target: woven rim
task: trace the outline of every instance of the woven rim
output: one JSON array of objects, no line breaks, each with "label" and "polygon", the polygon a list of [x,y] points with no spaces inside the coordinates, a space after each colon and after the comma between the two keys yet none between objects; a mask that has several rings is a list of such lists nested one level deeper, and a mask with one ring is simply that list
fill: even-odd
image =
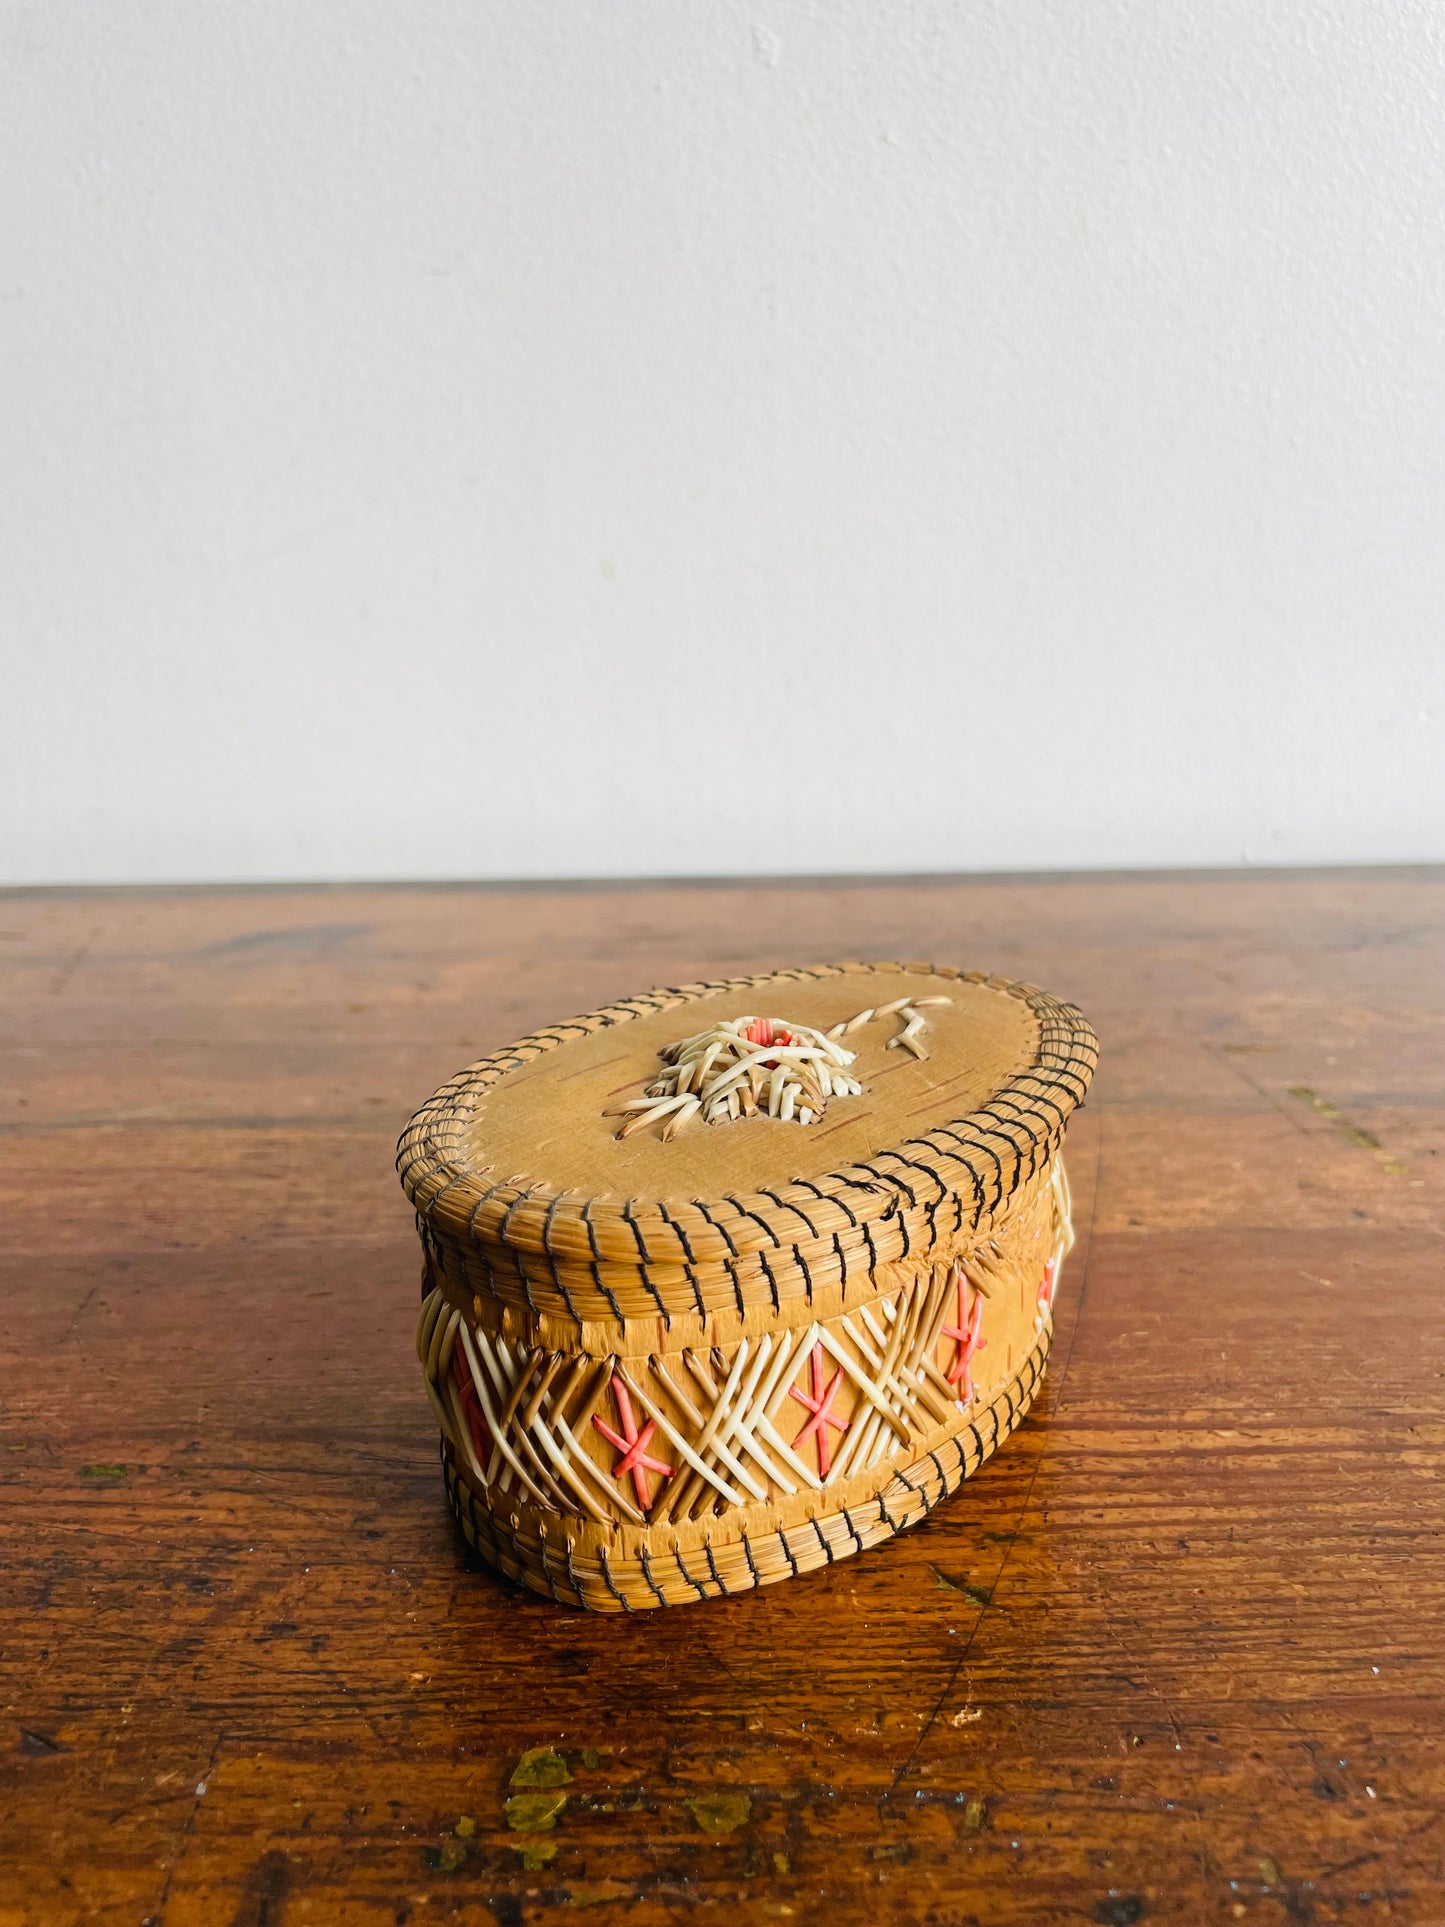
[{"label": "woven rim", "polygon": [[[951,1206],[951,1232],[974,1231],[1047,1164],[1061,1141],[1065,1122],[1087,1093],[1098,1054],[1094,1032],[1077,1009],[1033,985],[926,963],[854,962],[657,989],[539,1031],[457,1073],[418,1111],[399,1140],[397,1163],[401,1181],[418,1214],[423,1237],[482,1258],[482,1282],[499,1298],[579,1319],[705,1308],[707,1274],[726,1275],[739,1307],[795,1294],[778,1280],[779,1261],[808,1281],[816,1264],[832,1265],[861,1239],[870,1266],[936,1240],[939,1206]],[[594,1200],[516,1177],[493,1183],[466,1160],[465,1139],[483,1094],[508,1074],[577,1037],[706,998],[800,982],[881,972],[924,974],[974,984],[1025,1003],[1039,1025],[1036,1053],[981,1108],[823,1176],[717,1200]],[[646,1286],[646,1305],[626,1287],[634,1280]]]}]

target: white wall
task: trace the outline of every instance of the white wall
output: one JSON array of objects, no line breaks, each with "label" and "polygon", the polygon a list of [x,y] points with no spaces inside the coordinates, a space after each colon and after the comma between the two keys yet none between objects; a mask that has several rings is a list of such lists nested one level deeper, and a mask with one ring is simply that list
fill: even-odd
[{"label": "white wall", "polygon": [[1445,858],[1445,20],[1433,0],[775,0],[537,5],[534,0],[3,0],[0,57],[3,672],[0,699],[0,873],[7,881],[906,870]]}]

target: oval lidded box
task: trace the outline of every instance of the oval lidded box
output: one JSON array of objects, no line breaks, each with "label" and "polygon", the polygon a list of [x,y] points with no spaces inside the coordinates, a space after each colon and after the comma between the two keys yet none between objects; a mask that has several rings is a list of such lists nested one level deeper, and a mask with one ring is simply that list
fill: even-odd
[{"label": "oval lidded box", "polygon": [[1098,1048],[1079,1010],[1029,985],[933,965],[849,963],[655,991],[543,1030],[457,1074],[415,1116],[400,1140],[397,1168],[416,1212],[425,1261],[418,1352],[441,1435],[447,1490],[467,1540],[499,1571],[556,1600],[607,1612],[688,1602],[789,1578],[877,1543],[918,1520],[990,1455],[1029,1409],[1048,1354],[1059,1268],[1073,1238],[1060,1146],[1066,1120],[1087,1093]]}]

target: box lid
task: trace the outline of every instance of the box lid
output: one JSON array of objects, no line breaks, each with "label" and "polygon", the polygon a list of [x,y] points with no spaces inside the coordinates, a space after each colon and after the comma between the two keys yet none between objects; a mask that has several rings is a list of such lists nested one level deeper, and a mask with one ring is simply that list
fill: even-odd
[{"label": "box lid", "polygon": [[[1016,1189],[1046,1166],[1091,1079],[1098,1046],[1080,1011],[1033,986],[929,964],[849,963],[657,990],[544,1029],[456,1075],[415,1116],[399,1143],[398,1168],[440,1272],[500,1306],[583,1321],[772,1308],[929,1248],[942,1236],[973,1234],[1001,1212]],[[809,1036],[848,1027],[834,1042],[855,1059],[830,1071],[862,1088],[815,1102],[821,1086],[808,1076],[789,1117],[752,1114],[710,1123],[683,1104],[657,1118],[624,1108],[669,1074],[665,1054],[688,1038],[746,1017],[769,1020],[730,1058],[762,1066],[765,1101],[775,1065],[806,1061]]]}]

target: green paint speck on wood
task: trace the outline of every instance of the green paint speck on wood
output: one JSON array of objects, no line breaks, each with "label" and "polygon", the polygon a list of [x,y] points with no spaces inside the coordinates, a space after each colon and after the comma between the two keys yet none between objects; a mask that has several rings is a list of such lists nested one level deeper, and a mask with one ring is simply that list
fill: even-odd
[{"label": "green paint speck on wood", "polygon": [[1342,1115],[1338,1108],[1309,1087],[1301,1085],[1290,1087],[1290,1095],[1310,1106],[1317,1114],[1336,1120]]},{"label": "green paint speck on wood", "polygon": [[504,1808],[508,1827],[517,1832],[544,1832],[552,1830],[567,1802],[568,1795],[558,1792],[539,1792],[514,1795],[506,1800]]},{"label": "green paint speck on wood", "polygon": [[747,1795],[721,1794],[691,1798],[686,1803],[698,1826],[705,1832],[717,1835],[731,1833],[746,1824],[751,1814],[751,1800]]},{"label": "green paint speck on wood", "polygon": [[533,1871],[539,1870],[547,1865],[557,1854],[558,1846],[555,1841],[535,1841],[517,1845],[516,1849],[520,1854],[523,1867]]},{"label": "green paint speck on wood", "polygon": [[524,1751],[511,1775],[509,1784],[514,1787],[552,1788],[569,1784],[573,1778],[564,1760],[554,1747],[546,1746]]}]

